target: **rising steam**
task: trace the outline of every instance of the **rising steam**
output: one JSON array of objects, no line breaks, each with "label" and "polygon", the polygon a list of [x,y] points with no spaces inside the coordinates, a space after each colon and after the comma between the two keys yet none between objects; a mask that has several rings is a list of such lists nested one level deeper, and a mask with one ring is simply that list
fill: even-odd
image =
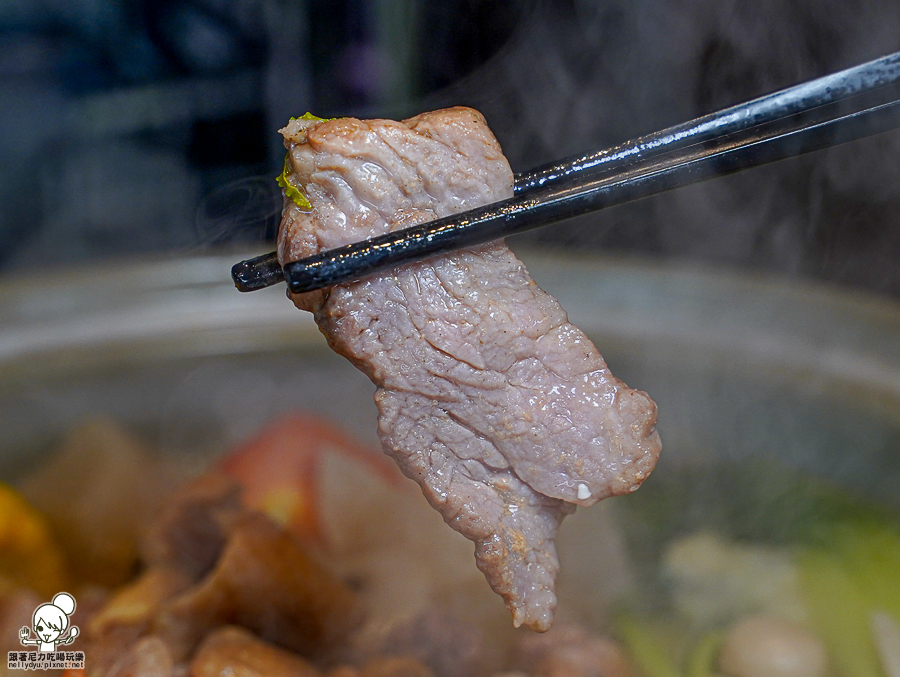
[{"label": "rising steam", "polygon": [[214,189],[203,199],[198,207],[195,224],[198,241],[205,247],[228,245],[251,245],[274,241],[282,209],[282,194],[272,176],[254,176],[233,181]]}]

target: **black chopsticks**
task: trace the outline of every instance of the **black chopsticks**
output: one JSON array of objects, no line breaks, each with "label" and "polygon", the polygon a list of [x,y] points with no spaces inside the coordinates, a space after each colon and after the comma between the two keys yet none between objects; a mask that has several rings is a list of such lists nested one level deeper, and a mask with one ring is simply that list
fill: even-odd
[{"label": "black chopsticks", "polygon": [[290,290],[297,293],[315,290],[436,254],[496,239],[689,184],[853,140],[900,126],[900,106],[897,86],[900,81],[900,52],[874,61],[783,90],[614,147],[569,159],[516,176],[514,198],[323,253],[280,267],[274,253],[241,262],[232,268],[232,277],[240,291],[253,291],[287,279]]}]

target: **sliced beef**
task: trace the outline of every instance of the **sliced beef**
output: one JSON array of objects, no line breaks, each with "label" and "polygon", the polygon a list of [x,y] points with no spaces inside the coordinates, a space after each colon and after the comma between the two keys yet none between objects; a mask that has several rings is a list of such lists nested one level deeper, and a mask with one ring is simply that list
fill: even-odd
[{"label": "sliced beef", "polygon": [[[605,497],[634,491],[653,468],[660,450],[655,405],[643,392],[631,390],[610,373],[600,354],[583,333],[568,322],[560,303],[537,287],[520,261],[500,242],[433,258],[322,291],[292,297],[297,307],[312,311],[331,347],[365,372],[375,382],[382,445],[450,525],[476,543],[476,563],[513,613],[514,622],[545,631],[550,625],[555,604],[554,582],[558,567],[554,538],[561,521],[577,505],[588,506]],[[480,113],[467,108],[455,108],[421,115],[402,122],[345,118],[328,121],[294,119],[282,130],[289,153],[289,182],[305,194],[312,208],[302,207],[287,197],[279,237],[279,254],[282,264],[324,250],[510,197],[514,176]]]}]

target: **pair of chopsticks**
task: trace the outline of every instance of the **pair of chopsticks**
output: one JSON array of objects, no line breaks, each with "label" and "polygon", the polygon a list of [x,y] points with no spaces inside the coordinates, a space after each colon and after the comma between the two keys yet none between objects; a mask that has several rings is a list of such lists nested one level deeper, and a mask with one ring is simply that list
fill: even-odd
[{"label": "pair of chopsticks", "polygon": [[829,147],[900,127],[900,52],[881,58],[603,150],[571,158],[515,176],[514,198],[328,251],[280,267],[275,252],[239,263],[232,268],[232,278],[240,291],[254,291],[286,280],[291,292],[302,293],[353,280],[375,272],[464,247],[476,245],[697,182]]}]

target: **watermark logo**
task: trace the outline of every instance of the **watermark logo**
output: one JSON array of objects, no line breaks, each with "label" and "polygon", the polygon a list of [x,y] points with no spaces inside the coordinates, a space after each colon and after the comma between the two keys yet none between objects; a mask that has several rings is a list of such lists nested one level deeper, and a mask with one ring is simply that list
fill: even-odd
[{"label": "watermark logo", "polygon": [[56,650],[61,646],[71,644],[79,634],[79,627],[70,624],[70,618],[76,607],[76,602],[73,596],[65,592],[61,592],[54,596],[51,602],[40,605],[34,610],[31,628],[23,627],[20,631],[20,642],[24,647],[33,646],[37,647],[37,651],[9,651],[8,656],[8,669],[40,670],[55,669],[84,669],[84,653],[80,651],[69,652]]}]

